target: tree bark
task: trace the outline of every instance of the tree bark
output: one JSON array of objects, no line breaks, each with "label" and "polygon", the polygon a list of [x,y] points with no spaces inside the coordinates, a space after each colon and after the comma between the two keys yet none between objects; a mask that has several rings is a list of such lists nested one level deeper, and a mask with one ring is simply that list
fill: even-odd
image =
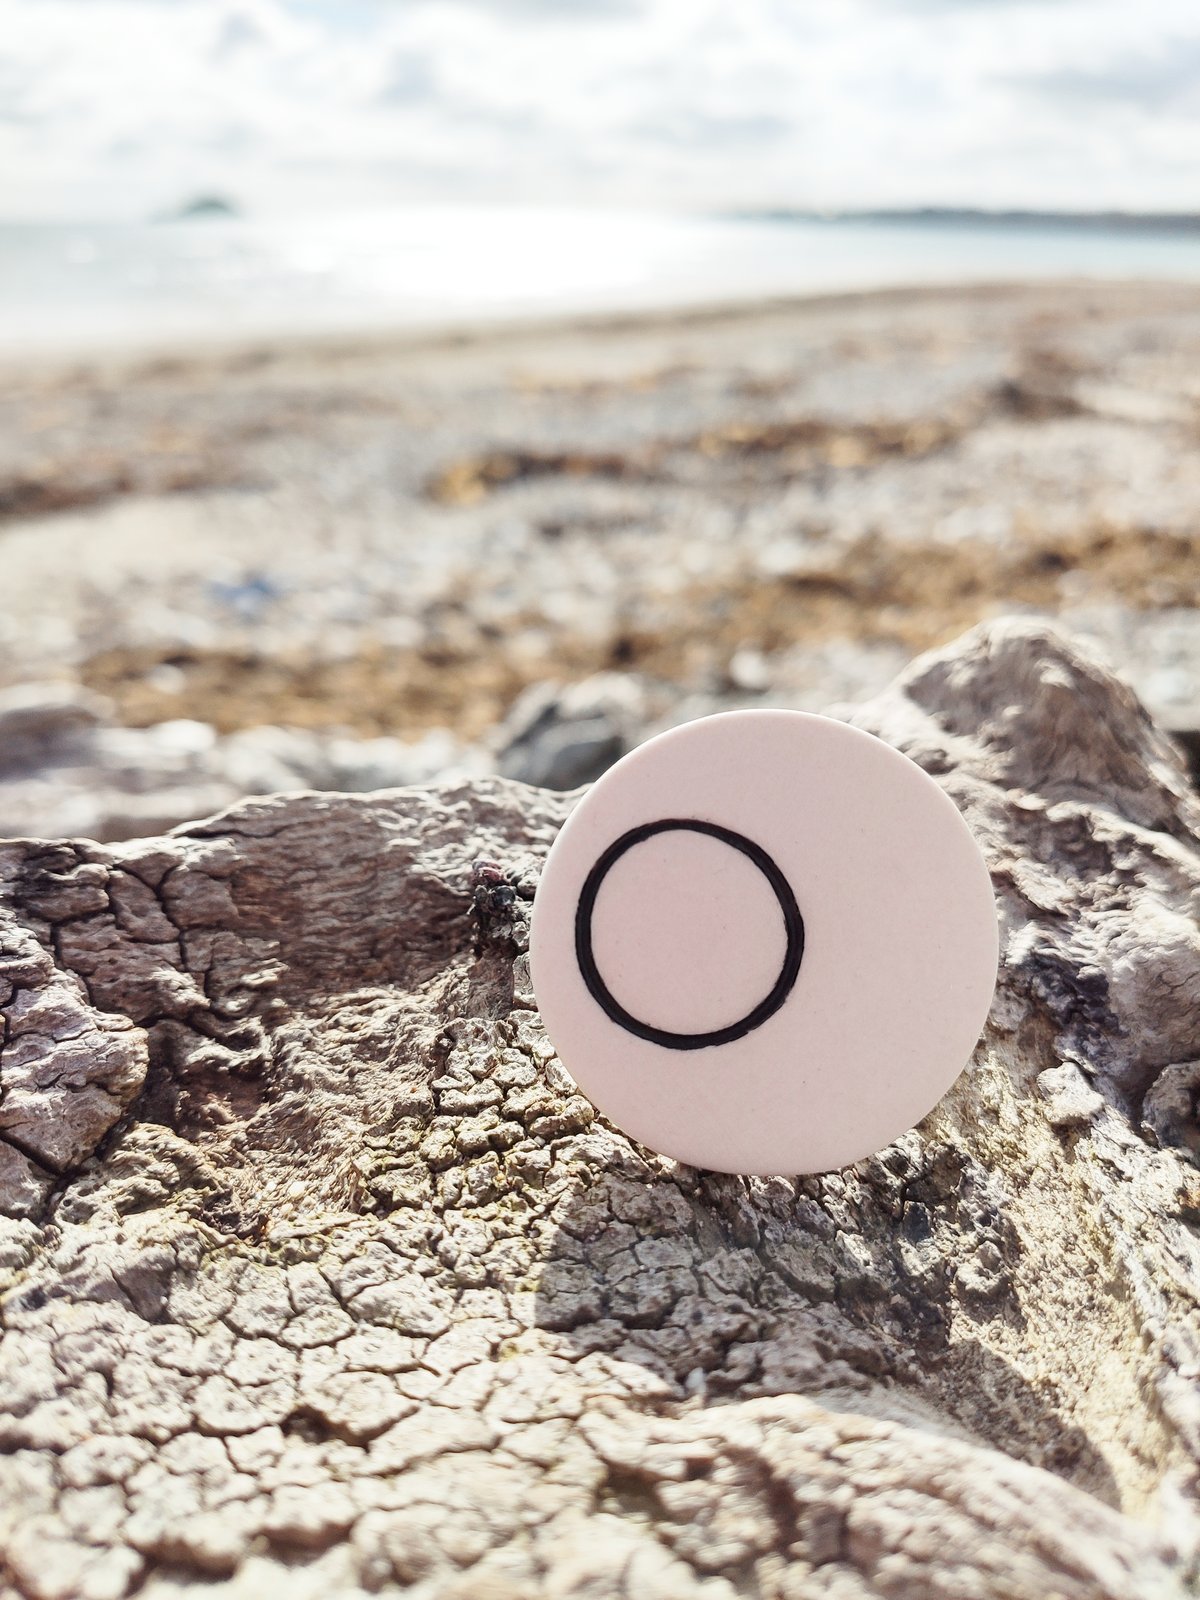
[{"label": "tree bark", "polygon": [[918,760],[963,808],[991,863],[1002,918],[1004,965],[987,1033],[957,1086],[920,1127],[851,1169],[805,1180],[716,1177],[649,1155],[596,1117],[553,1058],[528,987],[526,922],[540,861],[575,799],[499,779],[360,796],[294,795],[249,802],[163,838],[126,844],[26,841],[0,846],[2,1341],[0,1348],[0,1584],[18,1597],[352,1596],[399,1590],[443,1600],[705,1597],[1138,1600],[1187,1593],[1196,1576],[1196,1466],[1200,1451],[1200,1126],[1200,808],[1177,754],[1125,687],[1040,624],[1004,621],[923,659],[854,719]]}]

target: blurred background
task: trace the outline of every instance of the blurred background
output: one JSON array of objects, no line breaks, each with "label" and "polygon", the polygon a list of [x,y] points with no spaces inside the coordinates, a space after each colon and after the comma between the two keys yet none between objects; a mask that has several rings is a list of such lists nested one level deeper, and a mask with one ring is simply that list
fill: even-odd
[{"label": "blurred background", "polygon": [[1180,0],[745,0],[0,0],[0,833],[130,838],[203,815],[243,795],[306,787],[364,789],[488,771],[573,788],[662,726],[736,704],[835,709],[874,693],[916,653],[1004,610],[1056,616],[1117,668],[1200,761],[1200,9]]}]

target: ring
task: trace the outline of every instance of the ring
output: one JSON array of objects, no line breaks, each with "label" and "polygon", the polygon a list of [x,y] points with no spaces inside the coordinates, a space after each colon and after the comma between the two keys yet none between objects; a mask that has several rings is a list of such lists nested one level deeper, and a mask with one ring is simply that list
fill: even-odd
[{"label": "ring", "polygon": [[[675,1050],[693,1050],[723,1045],[746,1036],[767,1021],[785,1002],[797,978],[804,952],[804,924],[794,893],[784,873],[764,849],[743,834],[711,822],[695,819],[664,819],[631,828],[606,848],[590,871],[580,893],[575,920],[575,945],[579,968],[590,994],[612,1020],[641,1039]],[[785,921],[786,949],[780,972],[770,992],[742,1018],[720,1029],[691,1033],[668,1031],[643,1022],[619,1004],[603,980],[595,959],[592,937],[592,917],[597,895],[608,872],[629,849],[659,834],[679,830],[708,835],[742,852],[762,873],[773,890]]]}]

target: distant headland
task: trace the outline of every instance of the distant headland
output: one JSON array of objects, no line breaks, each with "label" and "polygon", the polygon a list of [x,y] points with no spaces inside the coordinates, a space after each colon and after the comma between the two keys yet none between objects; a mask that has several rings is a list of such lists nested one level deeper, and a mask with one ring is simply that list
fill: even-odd
[{"label": "distant headland", "polygon": [[1105,232],[1120,231],[1188,234],[1200,233],[1200,213],[1013,209],[929,206],[925,207],[851,210],[824,210],[782,207],[732,211],[723,214],[745,220],[797,222],[912,224],[949,227],[1066,228]]}]

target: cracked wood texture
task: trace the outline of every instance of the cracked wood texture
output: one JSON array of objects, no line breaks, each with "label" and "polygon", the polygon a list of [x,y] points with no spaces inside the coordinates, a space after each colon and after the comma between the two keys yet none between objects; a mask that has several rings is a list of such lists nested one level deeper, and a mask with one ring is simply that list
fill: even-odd
[{"label": "cracked wood texture", "polygon": [[1040,624],[1008,621],[922,659],[856,719],[918,760],[964,809],[992,864],[1003,928],[1002,977],[985,1037],[957,1087],[920,1127],[853,1169],[800,1181],[721,1178],[653,1157],[594,1116],[557,1064],[530,996],[524,945],[537,867],[574,799],[499,779],[354,797],[303,795],[255,801],[161,839],[118,845],[25,841],[1,846],[3,1325],[0,1411],[0,1586],[24,1600],[287,1596],[300,1600],[398,1592],[443,1600],[692,1599],[1144,1599],[1190,1593],[1196,1577],[1196,1465],[1200,1450],[1200,1130],[1200,810],[1176,754],[1127,689]]}]

